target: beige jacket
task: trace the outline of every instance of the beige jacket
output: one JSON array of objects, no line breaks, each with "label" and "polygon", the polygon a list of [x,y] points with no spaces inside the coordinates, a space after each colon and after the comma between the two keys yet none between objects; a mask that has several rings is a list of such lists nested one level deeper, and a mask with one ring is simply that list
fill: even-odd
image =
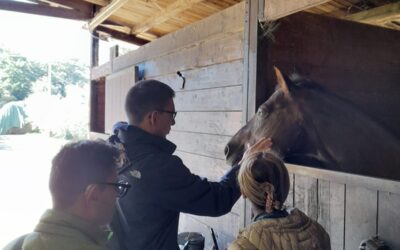
[{"label": "beige jacket", "polygon": [[298,209],[293,209],[288,216],[283,218],[265,219],[255,222],[246,229],[240,232],[237,238],[227,250],[311,250],[330,250],[330,239],[328,234],[318,223],[311,219]]},{"label": "beige jacket", "polygon": [[[82,219],[60,211],[52,210],[47,210],[41,218],[39,223],[33,232],[27,235],[24,241],[23,240],[22,250],[105,250],[107,249],[106,245],[107,237],[109,233],[101,230],[96,226]],[[2,250],[10,250],[15,249],[16,241],[13,241]]]}]

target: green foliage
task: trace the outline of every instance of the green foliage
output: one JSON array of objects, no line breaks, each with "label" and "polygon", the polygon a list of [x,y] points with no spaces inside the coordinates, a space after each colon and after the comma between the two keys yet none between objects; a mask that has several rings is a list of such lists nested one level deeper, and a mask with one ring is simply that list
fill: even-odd
[{"label": "green foliage", "polygon": [[40,78],[47,74],[44,65],[34,61],[28,59],[19,55],[13,54],[6,50],[0,49],[0,97],[13,97],[17,100],[22,100],[26,98],[32,91],[32,84]]},{"label": "green foliage", "polygon": [[12,100],[22,100],[32,93],[34,84],[39,84],[40,80],[43,83],[44,78],[48,77],[49,73],[51,73],[51,94],[66,98],[66,86],[73,85],[81,87],[88,83],[88,67],[81,63],[76,58],[65,62],[57,62],[50,65],[37,62],[11,52],[0,48],[0,103],[9,99]]},{"label": "green foliage", "polygon": [[51,79],[52,85],[52,95],[58,95],[62,97],[66,97],[66,89],[65,89],[67,85],[73,85],[81,87],[88,83],[88,77],[87,79],[88,72],[88,68],[86,67],[75,59],[73,59],[66,62],[57,62],[51,66],[52,75]]}]

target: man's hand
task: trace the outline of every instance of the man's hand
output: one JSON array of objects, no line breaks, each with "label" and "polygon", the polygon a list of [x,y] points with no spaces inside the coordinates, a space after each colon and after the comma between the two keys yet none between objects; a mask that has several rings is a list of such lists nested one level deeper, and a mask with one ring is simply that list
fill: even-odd
[{"label": "man's hand", "polygon": [[254,144],[250,146],[249,144],[246,144],[246,151],[245,151],[241,160],[239,163],[239,166],[243,161],[243,160],[250,156],[260,152],[266,151],[270,149],[272,145],[272,141],[271,138],[265,138],[265,137],[261,139]]}]

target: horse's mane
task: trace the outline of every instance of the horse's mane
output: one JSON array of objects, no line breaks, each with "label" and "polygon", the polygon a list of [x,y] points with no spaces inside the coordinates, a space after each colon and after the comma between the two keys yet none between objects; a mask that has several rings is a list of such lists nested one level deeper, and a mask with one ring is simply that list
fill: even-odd
[{"label": "horse's mane", "polygon": [[[366,115],[363,111],[352,102],[338,95],[316,82],[304,77],[297,74],[292,74],[289,78],[292,84],[290,89],[292,93],[296,95],[296,92],[304,92],[305,91],[310,94],[313,98],[309,99],[314,108],[328,108],[330,113],[334,112],[339,108],[341,112],[355,111],[361,114]],[[326,106],[317,105],[312,102],[321,102],[318,104],[325,104]],[[337,106],[341,104],[344,107]],[[368,117],[369,120],[373,118]]]},{"label": "horse's mane", "polygon": [[291,87],[289,87],[290,91],[299,102],[302,98],[303,112],[306,112],[309,118],[312,118],[315,122],[319,119],[320,123],[324,125],[324,131],[326,131],[326,127],[325,125],[334,120],[335,124],[343,124],[335,129],[339,129],[356,132],[365,131],[369,131],[372,135],[377,133],[387,140],[394,140],[399,142],[399,139],[384,126],[362,110],[352,101],[340,96],[321,85],[309,79],[308,79],[295,74],[290,76]]}]

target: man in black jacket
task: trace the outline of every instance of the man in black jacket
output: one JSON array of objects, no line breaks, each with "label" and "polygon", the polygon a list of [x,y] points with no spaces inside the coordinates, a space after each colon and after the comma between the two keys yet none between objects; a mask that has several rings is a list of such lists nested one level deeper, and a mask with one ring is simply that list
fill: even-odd
[{"label": "man in black jacket", "polygon": [[170,132],[171,126],[175,124],[176,113],[173,100],[175,93],[167,84],[154,80],[145,80],[137,83],[130,89],[126,97],[125,108],[129,124],[120,123],[116,125],[111,141],[117,141],[124,146],[129,163],[120,173],[121,177],[127,180],[132,186],[131,191],[123,198],[119,200],[119,214],[114,219],[115,224],[119,224],[115,232],[122,248],[133,250],[155,249],[160,250],[175,250],[179,249],[177,242],[178,225],[180,212],[206,216],[220,216],[229,212],[241,194],[236,179],[238,166],[234,166],[219,182],[211,182],[192,173],[183,163],[181,159],[173,154],[176,148],[175,144],[166,139],[166,135]]}]

